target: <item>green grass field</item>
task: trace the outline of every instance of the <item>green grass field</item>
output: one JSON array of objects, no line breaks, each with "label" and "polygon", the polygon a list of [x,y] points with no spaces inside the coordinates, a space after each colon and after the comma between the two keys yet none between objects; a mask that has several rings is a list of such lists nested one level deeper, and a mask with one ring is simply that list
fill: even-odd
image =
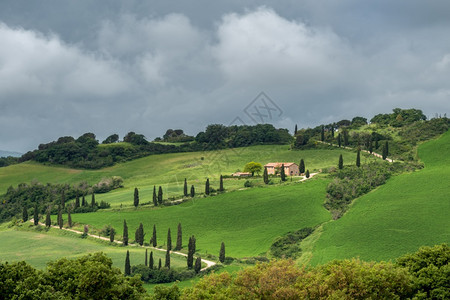
[{"label": "green grass field", "polygon": [[155,223],[158,231],[158,245],[164,245],[168,227],[175,236],[178,222],[182,223],[185,246],[187,242],[187,237],[195,234],[197,241],[197,248],[200,253],[218,255],[221,242],[225,243],[227,251],[227,256],[237,257],[254,256],[265,254],[276,237],[293,230],[297,230],[309,226],[315,226],[329,219],[331,214],[322,206],[325,195],[325,188],[329,179],[319,178],[314,178],[303,183],[294,183],[280,186],[274,185],[231,192],[212,197],[195,199],[180,205],[160,208],[134,209],[129,209],[72,215],[72,221],[88,225],[99,229],[108,224],[117,229],[119,234],[122,234],[123,220],[126,219],[130,232],[134,232],[141,221],[147,234],[146,241],[150,238],[152,228]]},{"label": "green grass field", "polygon": [[386,260],[393,259],[407,253],[416,251],[420,246],[450,242],[450,203],[449,199],[450,183],[450,130],[439,139],[430,141],[420,146],[418,150],[419,157],[425,164],[425,169],[409,174],[405,174],[391,178],[387,183],[376,190],[356,200],[352,208],[339,220],[327,223],[324,227],[322,233],[314,245],[311,264],[321,264],[333,259],[341,259],[355,257],[359,257],[364,260]]}]

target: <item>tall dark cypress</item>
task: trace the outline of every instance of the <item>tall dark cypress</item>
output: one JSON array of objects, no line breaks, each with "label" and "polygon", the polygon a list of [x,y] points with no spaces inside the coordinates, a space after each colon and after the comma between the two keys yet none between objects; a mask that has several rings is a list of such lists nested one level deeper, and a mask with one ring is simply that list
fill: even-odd
[{"label": "tall dark cypress", "polygon": [[171,231],[169,227],[167,237],[167,248],[168,250],[172,250],[172,246]]},{"label": "tall dark cypress", "polygon": [[127,276],[129,276],[131,274],[131,270],[130,259],[129,251],[127,249],[127,252],[125,262],[125,270],[124,274]]},{"label": "tall dark cypress", "polygon": [[187,267],[190,269],[192,269],[193,265],[193,257],[195,252],[193,250],[193,240],[191,236],[189,239],[188,247],[187,262]]},{"label": "tall dark cypress", "polygon": [[195,196],[195,189],[193,184],[191,187],[190,194],[190,196],[193,197]]},{"label": "tall dark cypress", "polygon": [[264,183],[267,184],[269,183],[268,172],[267,167],[264,167],[263,178]]},{"label": "tall dark cypress", "polygon": [[28,220],[28,212],[26,207],[24,205],[23,209],[22,218],[23,222],[27,222]]},{"label": "tall dark cypress", "polygon": [[83,194],[82,197],[82,204],[83,208],[85,206],[87,206],[87,204],[85,198],[85,194]]},{"label": "tall dark cypress", "polygon": [[65,207],[65,193],[64,188],[61,193],[61,203],[60,203],[63,210]]},{"label": "tall dark cypress", "polygon": [[371,140],[369,144],[369,149],[368,149],[371,155],[373,152],[373,144]]},{"label": "tall dark cypress", "polygon": [[156,229],[156,225],[154,224],[153,228],[152,243],[153,247],[156,247],[157,245],[157,240]]},{"label": "tall dark cypress", "polygon": [[162,266],[162,262],[161,258],[159,258],[158,269],[160,270]]},{"label": "tall dark cypress", "polygon": [[339,133],[337,138],[338,142],[338,147],[341,147],[341,142],[342,144],[341,137],[341,133]]},{"label": "tall dark cypress", "polygon": [[92,208],[96,206],[95,198],[95,194],[93,191],[91,201],[91,206]]},{"label": "tall dark cypress", "polygon": [[125,219],[124,221],[123,230],[123,245],[127,246],[128,244],[128,227]]},{"label": "tall dark cypress", "polygon": [[78,193],[76,193],[75,208],[79,208],[80,206],[80,199]]},{"label": "tall dark cypress", "polygon": [[195,262],[194,269],[195,273],[199,273],[201,269],[201,257],[197,257],[196,261]]},{"label": "tall dark cypress", "polygon": [[359,167],[360,167],[360,163],[361,165],[360,160],[360,150],[358,147],[356,161],[356,166]]},{"label": "tall dark cypress", "polygon": [[34,225],[37,226],[39,223],[39,214],[38,205],[36,204],[34,208],[34,217],[33,215],[34,220],[32,221],[34,221]]},{"label": "tall dark cypress", "polygon": [[148,266],[148,249],[146,249],[145,252],[145,258],[144,265],[147,266]]},{"label": "tall dark cypress", "polygon": [[163,191],[161,186],[159,186],[158,195],[158,203],[160,206],[163,202]]},{"label": "tall dark cypress", "polygon": [[144,232],[143,225],[141,222],[140,224],[136,231],[135,238],[135,242],[140,245],[142,246],[144,241]]},{"label": "tall dark cypress", "polygon": [[111,228],[110,232],[110,236],[109,236],[111,244],[112,243],[114,242],[115,234],[115,229],[113,228]]},{"label": "tall dark cypress", "polygon": [[152,269],[154,268],[154,264],[153,251],[150,252],[149,264],[149,268]]},{"label": "tall dark cypress", "polygon": [[224,191],[223,181],[223,177],[221,174],[220,176],[219,191],[222,192]]},{"label": "tall dark cypress", "polygon": [[175,250],[181,250],[182,246],[182,230],[181,223],[178,224],[177,237],[177,241],[176,245]]},{"label": "tall dark cypress", "polygon": [[165,263],[165,267],[169,269],[170,269],[170,251],[168,248],[166,252]]},{"label": "tall dark cypress", "polygon": [[342,153],[339,158],[338,168],[341,169],[343,169],[343,158]]},{"label": "tall dark cypress", "polygon": [[281,179],[282,181],[286,181],[286,177],[284,165],[283,163],[281,166],[280,175],[281,173]]},{"label": "tall dark cypress", "polygon": [[154,186],[153,193],[153,202],[154,206],[157,206],[158,204],[156,192],[156,186]]},{"label": "tall dark cypress", "polygon": [[347,130],[344,130],[343,133],[344,137],[343,135],[344,139],[344,146],[348,146],[349,142],[349,135]]},{"label": "tall dark cypress", "polygon": [[219,254],[219,261],[222,263],[226,262],[225,261],[225,245],[223,241],[221,244],[221,246]]},{"label": "tall dark cypress", "polygon": [[184,190],[183,188],[184,196],[187,197],[188,195],[188,191],[187,180],[185,177],[184,182]]},{"label": "tall dark cypress", "polygon": [[208,195],[210,194],[210,188],[209,179],[208,177],[205,183],[205,194]]},{"label": "tall dark cypress", "polygon": [[309,170],[306,170],[305,177],[308,178],[310,177],[310,173]]},{"label": "tall dark cypress", "polygon": [[51,225],[50,209],[49,207],[47,210],[47,212],[46,216],[45,225],[46,227],[50,227]]},{"label": "tall dark cypress", "polygon": [[331,130],[330,128],[331,132],[331,137],[334,138],[334,126],[331,126]]},{"label": "tall dark cypress", "polygon": [[389,153],[388,141],[386,141],[384,147],[383,145],[382,154],[382,159],[384,160],[388,157]]},{"label": "tall dark cypress", "polygon": [[58,208],[58,213],[57,222],[60,229],[62,229],[63,225],[62,210],[60,206]]},{"label": "tall dark cypress", "polygon": [[304,159],[301,159],[300,162],[299,169],[299,173],[301,174],[305,173],[305,166]]},{"label": "tall dark cypress", "polygon": [[324,127],[322,124],[321,131],[321,141],[323,142],[325,139],[325,134]]},{"label": "tall dark cypress", "polygon": [[68,224],[69,228],[71,228],[73,224],[72,223],[71,213],[71,209],[69,209],[67,210],[68,214]]},{"label": "tall dark cypress", "polygon": [[295,124],[294,133],[294,137],[297,133],[297,128],[298,130],[297,125],[298,124]]},{"label": "tall dark cypress", "polygon": [[139,193],[137,188],[135,188],[134,191],[134,205],[136,208],[139,204]]}]

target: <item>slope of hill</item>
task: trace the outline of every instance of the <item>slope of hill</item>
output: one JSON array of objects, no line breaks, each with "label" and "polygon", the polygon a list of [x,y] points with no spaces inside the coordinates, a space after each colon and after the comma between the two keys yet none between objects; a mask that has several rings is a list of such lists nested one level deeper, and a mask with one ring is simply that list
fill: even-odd
[{"label": "slope of hill", "polygon": [[400,175],[392,178],[382,187],[356,200],[352,208],[341,219],[325,224],[321,236],[314,245],[311,264],[321,264],[333,259],[341,259],[355,257],[359,257],[364,260],[386,260],[393,259],[405,253],[416,251],[420,246],[450,242],[450,203],[448,197],[450,189],[450,130],[436,140],[430,141],[420,146],[418,150],[419,158],[426,164],[424,169],[413,173]]}]

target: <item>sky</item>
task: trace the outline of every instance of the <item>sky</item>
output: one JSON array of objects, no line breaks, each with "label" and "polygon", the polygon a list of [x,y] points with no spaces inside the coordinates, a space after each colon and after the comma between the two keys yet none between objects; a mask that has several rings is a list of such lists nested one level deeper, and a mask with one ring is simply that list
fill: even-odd
[{"label": "sky", "polygon": [[202,0],[198,1],[40,0],[1,0],[0,5],[0,150],[25,152],[63,136],[79,136],[87,132],[94,132],[100,141],[116,132],[121,138],[130,131],[142,134],[149,140],[162,136],[167,129],[183,129],[187,134],[194,135],[210,124],[232,125],[267,123],[292,131],[296,123],[300,129],[359,116],[370,118],[379,113],[389,113],[396,107],[421,109],[429,117],[450,112],[450,1],[387,0],[369,1],[347,0],[292,0],[260,1],[240,0],[220,1]]}]

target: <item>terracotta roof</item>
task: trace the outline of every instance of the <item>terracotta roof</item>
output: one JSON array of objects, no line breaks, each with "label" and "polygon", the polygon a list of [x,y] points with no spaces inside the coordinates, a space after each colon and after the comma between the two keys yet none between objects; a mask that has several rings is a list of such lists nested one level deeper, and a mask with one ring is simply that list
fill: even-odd
[{"label": "terracotta roof", "polygon": [[278,163],[269,163],[263,166],[266,167],[281,167],[282,164],[284,164],[284,167],[289,167],[293,165],[297,165],[296,164],[291,162],[287,163],[286,162],[284,163],[276,162]]}]

